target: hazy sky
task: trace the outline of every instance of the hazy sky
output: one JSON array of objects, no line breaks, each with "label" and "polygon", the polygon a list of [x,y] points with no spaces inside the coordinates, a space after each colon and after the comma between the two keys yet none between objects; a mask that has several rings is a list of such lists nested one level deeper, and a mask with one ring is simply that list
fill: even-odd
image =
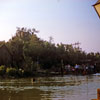
[{"label": "hazy sky", "polygon": [[97,0],[0,0],[0,41],[4,40],[8,41],[15,33],[16,31],[16,27],[22,27],[33,28],[33,27],[40,31],[41,32],[36,34],[41,38],[45,40],[49,40],[50,35],[51,36],[54,38],[54,42],[57,43],[64,43],[68,44],[78,42],[78,40],[81,44],[80,47],[87,52],[95,52],[99,51],[100,53],[100,45],[99,47],[100,41],[100,20],[92,6]]}]

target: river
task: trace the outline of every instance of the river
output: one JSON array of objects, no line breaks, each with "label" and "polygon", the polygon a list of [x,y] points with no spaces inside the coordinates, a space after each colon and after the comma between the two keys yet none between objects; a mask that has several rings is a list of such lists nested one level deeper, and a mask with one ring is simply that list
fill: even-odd
[{"label": "river", "polygon": [[100,88],[100,76],[90,75],[92,76],[80,76],[66,75],[68,76],[60,77],[61,76],[55,77],[38,77],[35,82],[31,82],[31,78],[15,79],[0,79],[0,100],[87,100],[96,99],[97,97],[97,88]]}]

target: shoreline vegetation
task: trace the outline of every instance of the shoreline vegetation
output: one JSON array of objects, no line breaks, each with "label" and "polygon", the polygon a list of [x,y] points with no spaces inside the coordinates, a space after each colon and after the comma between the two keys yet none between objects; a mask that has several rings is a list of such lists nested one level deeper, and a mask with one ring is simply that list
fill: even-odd
[{"label": "shoreline vegetation", "polygon": [[99,52],[95,53],[93,52],[87,53],[81,49],[77,43],[74,44],[76,45],[70,44],[64,44],[62,43],[58,44],[52,43],[53,39],[51,36],[49,39],[49,41],[46,41],[41,39],[37,37],[36,33],[40,32],[38,31],[34,28],[33,29],[21,28],[17,28],[15,35],[8,41],[7,42],[3,41],[0,41],[0,77],[4,77],[4,78],[8,77],[13,78],[30,77],[39,76],[45,76],[66,75],[70,74],[77,75],[86,75],[90,74],[99,73],[100,71],[100,54]]}]

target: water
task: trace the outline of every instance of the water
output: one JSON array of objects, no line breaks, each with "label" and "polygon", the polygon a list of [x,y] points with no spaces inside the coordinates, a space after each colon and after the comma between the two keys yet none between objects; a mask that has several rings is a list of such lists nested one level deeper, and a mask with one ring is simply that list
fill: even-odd
[{"label": "water", "polygon": [[88,76],[77,76],[67,75],[69,76],[59,77],[41,77],[37,78],[35,82],[32,83],[31,80],[31,78],[23,79],[0,79],[0,100],[88,100],[95,99],[97,98],[96,94],[97,92],[97,88],[100,88],[100,76],[94,76],[96,75]]}]

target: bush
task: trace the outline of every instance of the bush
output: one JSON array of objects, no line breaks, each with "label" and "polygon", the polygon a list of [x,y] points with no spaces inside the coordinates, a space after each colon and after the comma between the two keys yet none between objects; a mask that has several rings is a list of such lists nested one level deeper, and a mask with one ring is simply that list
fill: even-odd
[{"label": "bush", "polygon": [[21,78],[23,76],[24,72],[24,70],[23,69],[19,69],[18,72],[18,74]]},{"label": "bush", "polygon": [[0,74],[2,77],[5,73],[6,72],[5,67],[3,64],[1,67],[0,65]]},{"label": "bush", "polygon": [[16,76],[17,74],[17,69],[13,68],[7,68],[6,71],[7,75],[10,76]]}]

